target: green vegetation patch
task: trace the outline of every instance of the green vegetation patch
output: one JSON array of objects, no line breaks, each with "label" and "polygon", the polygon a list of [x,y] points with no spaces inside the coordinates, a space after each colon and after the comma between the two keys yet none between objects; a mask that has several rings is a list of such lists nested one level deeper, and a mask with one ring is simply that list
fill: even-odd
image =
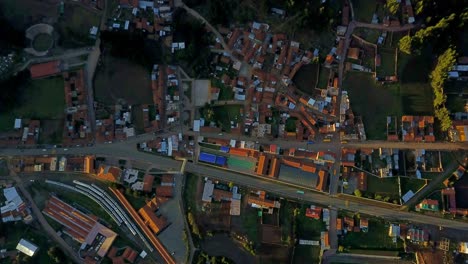
[{"label": "green vegetation patch", "polygon": [[294,249],[294,258],[293,263],[301,264],[304,263],[319,263],[320,259],[320,252],[321,250],[319,246],[297,245]]},{"label": "green vegetation patch", "polygon": [[312,63],[301,67],[294,77],[293,81],[298,88],[303,92],[309,94],[313,94],[314,91],[317,84],[317,80],[319,75],[319,71],[320,65],[316,63]]},{"label": "green vegetation patch", "polygon": [[426,181],[427,180],[414,178],[400,177],[400,179],[402,195],[406,194],[409,190],[413,191],[415,193],[420,189],[426,184]]},{"label": "green vegetation patch", "polygon": [[60,18],[57,26],[57,30],[61,37],[61,44],[66,47],[86,46],[94,43],[94,40],[89,37],[89,31],[92,26],[100,27],[100,20],[99,13],[91,11],[77,4],[66,2],[65,7],[64,14]]},{"label": "green vegetation patch", "polygon": [[299,212],[296,216],[297,231],[298,237],[296,238],[311,240],[320,240],[320,237],[321,231],[325,231],[326,227],[324,222],[320,219],[317,220],[315,219],[310,218],[305,215],[306,209],[305,205],[304,207],[303,205]]},{"label": "green vegetation patch", "polygon": [[377,75],[383,77],[388,76],[392,76],[396,74],[395,69],[395,55],[396,51],[393,49],[380,49],[379,52],[381,59],[381,64],[377,69]]},{"label": "green vegetation patch", "polygon": [[234,92],[232,88],[227,86],[220,81],[220,80],[216,78],[212,78],[214,79],[211,79],[211,85],[220,89],[220,92],[218,100],[222,101],[227,100],[233,100],[234,98]]},{"label": "green vegetation patch", "polygon": [[393,242],[391,237],[388,236],[389,226],[383,220],[373,219],[369,219],[369,231],[365,233],[366,232],[348,232],[344,237],[342,241],[342,245],[347,249],[370,249],[395,251],[402,249],[402,244],[401,240],[397,240],[397,244]]},{"label": "green vegetation patch", "polygon": [[33,48],[37,51],[45,51],[51,48],[53,43],[53,39],[51,35],[44,33],[40,34],[38,34],[34,39],[32,43]]},{"label": "green vegetation patch", "polygon": [[226,106],[213,107],[215,120],[220,124],[223,130],[228,132],[231,131],[231,122],[233,122],[234,126],[238,123],[243,122],[240,115],[240,109],[243,107],[239,105],[224,105]]},{"label": "green vegetation patch", "polygon": [[322,89],[326,89],[328,86],[328,82],[330,73],[330,69],[329,69],[325,67],[320,67],[318,80],[317,87],[318,88]]},{"label": "green vegetation patch", "polygon": [[368,139],[386,139],[386,116],[416,115],[430,115],[433,113],[431,87],[426,83],[405,83],[389,85],[381,85],[375,82],[371,74],[365,73],[348,73],[344,82],[344,89],[349,91],[351,106],[356,115],[362,116],[363,121]]},{"label": "green vegetation patch", "polygon": [[114,57],[108,54],[103,56],[103,67],[98,68],[94,82],[95,90],[95,100],[110,105],[115,104],[119,99],[123,99],[130,104],[153,104],[150,76],[150,73],[142,66],[126,59]]},{"label": "green vegetation patch", "polygon": [[385,197],[389,197],[392,199],[399,199],[399,190],[398,181],[397,177],[383,178],[379,178],[374,176],[368,175],[367,180],[367,189],[366,193],[374,196],[368,198],[377,198],[381,196],[383,200]]},{"label": "green vegetation patch", "polygon": [[377,7],[375,2],[370,3],[366,0],[355,0],[351,3],[353,3],[353,9],[355,14],[355,18],[357,21],[370,23],[372,20],[373,15],[376,10]]},{"label": "green vegetation patch", "polygon": [[0,113],[0,130],[4,131],[13,130],[14,118],[48,119],[62,119],[64,116],[65,105],[64,92],[64,81],[62,77],[56,77],[50,78],[29,81],[24,89],[20,94],[20,103],[8,112]]},{"label": "green vegetation patch", "polygon": [[243,211],[241,215],[242,222],[242,226],[249,240],[255,244],[259,244],[259,222],[260,220],[259,213],[258,209],[252,208],[245,208],[247,209]]}]

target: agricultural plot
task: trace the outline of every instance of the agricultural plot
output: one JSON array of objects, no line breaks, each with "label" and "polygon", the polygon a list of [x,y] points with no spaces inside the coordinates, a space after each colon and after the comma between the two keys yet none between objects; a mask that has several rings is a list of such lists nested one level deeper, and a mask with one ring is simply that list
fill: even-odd
[{"label": "agricultural plot", "polygon": [[377,71],[377,73],[376,71],[378,77],[393,76],[396,74],[395,69],[395,59],[396,51],[397,50],[393,49],[382,48],[377,51],[380,56],[381,65],[376,67]]},{"label": "agricultural plot", "polygon": [[64,95],[64,81],[62,77],[52,77],[54,78],[49,78],[37,80],[31,80],[23,89],[22,93],[19,94],[19,101],[16,107],[7,112],[0,113],[0,130],[5,131],[12,130],[15,118],[47,119],[63,119],[64,117],[65,102]]},{"label": "agricultural plot", "polygon": [[383,220],[373,219],[369,219],[369,232],[348,232],[344,238],[341,244],[347,249],[371,249],[380,250],[378,249],[387,250],[398,250],[402,249],[402,244],[401,240],[397,240],[397,244],[393,242],[391,237],[388,234],[389,226]]}]

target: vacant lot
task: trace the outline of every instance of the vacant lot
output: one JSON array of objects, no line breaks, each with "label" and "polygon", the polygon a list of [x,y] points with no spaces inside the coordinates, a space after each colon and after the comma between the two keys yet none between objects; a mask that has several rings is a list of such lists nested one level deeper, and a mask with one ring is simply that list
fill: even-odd
[{"label": "vacant lot", "polygon": [[213,109],[215,117],[215,121],[216,120],[221,123],[221,127],[227,132],[231,131],[231,122],[235,122],[232,124],[243,123],[242,119],[240,115],[240,110],[242,106],[236,105],[225,105],[227,106],[214,107]]},{"label": "vacant lot", "polygon": [[[303,92],[309,94],[313,94],[314,91],[317,83],[317,79],[319,75],[319,68],[320,68],[319,64],[314,63],[312,64],[306,65],[301,67],[300,69],[294,77],[293,81],[296,86]],[[327,87],[322,87],[325,88]]]},{"label": "vacant lot", "polygon": [[320,246],[319,246],[298,245],[297,245],[294,250],[294,258],[293,263],[299,263],[297,264],[304,263],[319,263],[320,255]]},{"label": "vacant lot", "polygon": [[[353,7],[355,14],[355,18],[357,21],[370,23],[372,21],[372,17],[377,7],[374,1],[370,2],[366,0],[356,0],[351,3],[353,3]],[[351,14],[350,17],[351,19]]]},{"label": "vacant lot", "polygon": [[16,28],[21,30],[26,28],[33,24],[40,22],[44,17],[54,19],[58,16],[58,3],[60,3],[60,0],[49,0],[45,1],[29,0],[0,0],[0,5],[3,11],[3,14],[8,21],[10,21],[10,24]]},{"label": "vacant lot", "polygon": [[21,103],[9,112],[0,113],[0,130],[5,131],[12,130],[15,118],[49,119],[62,119],[64,116],[65,103],[64,94],[64,82],[62,77],[55,77],[53,78],[49,78],[37,80],[31,80],[25,88],[21,95],[20,99]]},{"label": "vacant lot", "polygon": [[389,197],[392,199],[398,199],[399,197],[399,193],[398,180],[396,177],[386,178],[380,178],[373,176],[368,175],[367,180],[367,192],[376,195],[380,195],[382,198]]},{"label": "vacant lot", "polygon": [[342,241],[342,245],[347,249],[373,249],[394,250],[398,250],[402,248],[402,244],[400,240],[397,241],[397,243],[393,243],[392,238],[388,234],[389,227],[383,220],[373,219],[369,219],[369,230],[367,233],[361,232],[348,232]]},{"label": "vacant lot", "polygon": [[407,192],[411,190],[412,191],[415,193],[426,184],[426,180],[422,179],[413,178],[401,177],[400,179],[402,195],[406,194]]},{"label": "vacant lot", "polygon": [[95,88],[95,100],[110,105],[115,104],[119,99],[123,99],[129,104],[152,104],[152,94],[150,78],[150,74],[144,67],[125,59],[116,58],[107,54],[103,56],[103,63],[98,69],[94,82]]},{"label": "vacant lot", "polygon": [[329,69],[325,67],[320,67],[319,75],[318,79],[317,88],[324,89],[326,89],[328,86],[328,82],[330,75],[330,69]]},{"label": "vacant lot", "polygon": [[92,26],[100,27],[100,18],[99,13],[93,12],[78,5],[70,2],[66,2],[63,16],[60,17],[56,29],[61,37],[60,41],[63,47],[71,47],[91,45],[94,43],[94,40],[89,37],[89,31]]},{"label": "vacant lot", "polygon": [[382,49],[384,48],[378,50],[381,58],[381,63],[380,67],[377,67],[377,76],[382,77],[388,76],[392,76],[396,74],[395,69],[395,49]]},{"label": "vacant lot", "polygon": [[391,115],[401,115],[401,101],[395,88],[387,86],[381,86],[375,82],[371,74],[365,73],[348,73],[344,82],[343,86],[345,90],[348,90],[350,97],[351,106],[356,115],[362,116],[367,136],[370,139],[382,139],[386,137],[386,116]]},{"label": "vacant lot", "polygon": [[41,120],[41,132],[39,135],[39,144],[58,144],[62,142],[62,138],[64,126],[64,120],[62,119],[48,119],[46,120]]},{"label": "vacant lot", "polygon": [[392,85],[381,85],[375,82],[370,74],[362,73],[349,73],[344,82],[344,89],[349,91],[351,106],[356,114],[362,116],[367,136],[370,139],[382,139],[386,138],[386,116],[392,115],[396,116],[407,115],[423,115],[433,113],[432,102],[432,92],[429,84],[423,83],[404,83]]},{"label": "vacant lot", "polygon": [[306,206],[302,206],[299,213],[296,217],[297,231],[297,238],[299,239],[314,240],[320,240],[320,233],[325,230],[325,223],[320,219],[318,220],[310,218],[305,216]]}]

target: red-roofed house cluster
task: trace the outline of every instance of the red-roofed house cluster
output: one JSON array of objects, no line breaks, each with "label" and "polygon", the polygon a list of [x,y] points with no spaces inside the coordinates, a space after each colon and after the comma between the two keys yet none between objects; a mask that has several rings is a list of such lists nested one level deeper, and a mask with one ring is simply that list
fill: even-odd
[{"label": "red-roofed house cluster", "polygon": [[65,125],[63,135],[63,144],[67,145],[78,144],[86,144],[91,142],[93,138],[91,132],[90,121],[88,116],[87,93],[84,82],[84,73],[82,69],[75,72],[65,72],[63,75],[65,83],[64,88],[65,92],[66,114]]},{"label": "red-roofed house cluster", "polygon": [[[117,30],[141,30],[147,33],[149,38],[156,39],[172,36],[171,29],[173,11],[174,1],[172,0],[145,1],[133,0],[120,0],[118,9],[114,10],[114,14],[111,15],[112,18],[108,25],[110,29]],[[175,49],[181,49],[185,48],[185,43],[172,43],[172,37],[170,40],[169,46],[176,44]]]}]

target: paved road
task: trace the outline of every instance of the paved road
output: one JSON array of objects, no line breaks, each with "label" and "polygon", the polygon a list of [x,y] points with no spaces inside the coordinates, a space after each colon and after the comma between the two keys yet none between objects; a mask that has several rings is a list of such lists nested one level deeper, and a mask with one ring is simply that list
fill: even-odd
[{"label": "paved road", "polygon": [[[218,169],[188,162],[186,165],[186,171],[226,181],[231,181],[237,184],[259,189],[278,194],[282,196],[301,200],[307,202],[320,204],[334,208],[348,210],[390,219],[399,220],[427,224],[432,224],[437,223],[446,228],[451,228],[463,231],[468,231],[468,224],[466,223],[407,212],[398,211],[398,209],[382,208],[373,203],[368,205],[363,201],[358,202],[352,201],[346,201],[346,198],[330,196],[316,192],[304,187],[287,184],[269,178],[245,175],[228,171],[222,171]],[[61,148],[56,150],[56,154],[91,154],[112,156],[116,158],[127,158],[149,162],[157,165],[163,170],[180,170],[181,162],[163,157],[140,152],[136,150],[135,145],[121,144],[104,144],[93,147],[74,148],[64,152]],[[17,149],[11,150],[2,149],[0,154],[17,155],[42,155],[50,152],[45,152],[39,149],[24,150],[24,153]],[[295,192],[299,189],[306,190],[305,195],[300,195]]]},{"label": "paved road", "polygon": [[379,256],[370,256],[354,254],[337,254],[339,255],[334,255],[330,256],[323,260],[322,264],[339,263],[343,263],[366,264],[372,264],[376,263],[383,264],[411,264],[414,262],[410,261],[401,260],[397,259],[387,258]]}]

